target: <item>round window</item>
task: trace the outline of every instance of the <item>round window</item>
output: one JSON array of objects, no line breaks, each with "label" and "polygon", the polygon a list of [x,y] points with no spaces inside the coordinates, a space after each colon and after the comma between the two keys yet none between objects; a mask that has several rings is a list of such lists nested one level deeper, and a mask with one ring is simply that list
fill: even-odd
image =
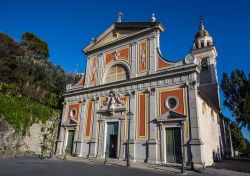
[{"label": "round window", "polygon": [[76,116],[77,112],[77,110],[76,109],[72,109],[70,112],[70,117],[73,118]]},{"label": "round window", "polygon": [[170,98],[169,96],[165,102],[165,107],[168,109],[173,110],[177,108],[178,106],[178,101],[176,97],[171,96]]}]

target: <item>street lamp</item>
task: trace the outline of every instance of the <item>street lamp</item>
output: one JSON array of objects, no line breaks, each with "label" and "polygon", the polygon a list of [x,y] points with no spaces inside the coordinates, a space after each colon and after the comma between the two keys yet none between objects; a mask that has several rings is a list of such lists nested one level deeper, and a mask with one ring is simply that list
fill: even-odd
[{"label": "street lamp", "polygon": [[129,100],[129,109],[127,114],[128,116],[128,134],[127,149],[127,158],[126,156],[127,162],[127,167],[130,167],[130,152],[129,148],[130,144],[130,121],[133,114],[131,111],[130,98],[131,94],[128,94]]}]

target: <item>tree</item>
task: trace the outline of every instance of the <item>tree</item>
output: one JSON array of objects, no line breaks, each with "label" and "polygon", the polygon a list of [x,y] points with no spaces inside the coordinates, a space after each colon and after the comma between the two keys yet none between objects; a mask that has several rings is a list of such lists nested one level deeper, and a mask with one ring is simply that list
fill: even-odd
[{"label": "tree", "polygon": [[22,40],[21,44],[24,46],[25,46],[31,51],[34,58],[38,60],[47,60],[49,56],[49,51],[47,43],[38,37],[34,34],[30,32],[24,32],[22,36]]},{"label": "tree", "polygon": [[247,145],[242,133],[240,128],[239,127],[236,122],[232,122],[230,125],[231,133],[232,137],[232,141],[234,149],[241,152],[245,152],[245,151],[247,147]]},{"label": "tree", "polygon": [[23,51],[22,50],[17,42],[7,35],[3,33],[0,32],[0,58],[14,56],[19,56],[23,55]]},{"label": "tree", "polygon": [[250,73],[247,78],[242,70],[236,70],[231,73],[230,79],[229,76],[225,73],[223,73],[223,79],[221,85],[222,90],[225,98],[224,103],[224,104],[232,113],[236,118],[236,121],[242,126],[247,127],[250,132]]},{"label": "tree", "polygon": [[[65,89],[67,84],[71,83],[74,81],[79,81],[77,76],[76,80],[74,75],[66,73],[60,65],[55,65],[51,63],[47,57],[49,56],[48,46],[45,42],[32,33],[27,32],[22,35],[22,41],[20,44],[7,35],[0,32],[0,93],[3,93],[5,95],[24,96],[34,100],[45,105],[49,107],[58,109],[61,105],[62,98],[62,94]],[[16,87],[15,91],[11,91],[13,87]]]}]

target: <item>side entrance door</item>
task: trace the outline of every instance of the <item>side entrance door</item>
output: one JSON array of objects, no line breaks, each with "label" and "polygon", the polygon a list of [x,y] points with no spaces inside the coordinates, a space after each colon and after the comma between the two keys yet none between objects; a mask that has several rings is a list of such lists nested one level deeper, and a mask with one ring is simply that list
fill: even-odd
[{"label": "side entrance door", "polygon": [[117,156],[116,157],[117,151],[117,143],[118,135],[116,134],[112,135],[110,135],[110,141],[109,156],[111,158],[116,158]]},{"label": "side entrance door", "polygon": [[69,130],[68,133],[68,137],[66,149],[66,153],[72,155],[73,148],[74,134],[74,130]]},{"label": "side entrance door", "polygon": [[167,163],[181,163],[181,157],[182,153],[181,148],[181,137],[180,128],[166,128],[166,159]]},{"label": "side entrance door", "polygon": [[108,157],[111,158],[117,158],[118,139],[118,131],[119,123],[117,122],[108,122],[107,124],[106,141],[106,152],[108,153]]}]

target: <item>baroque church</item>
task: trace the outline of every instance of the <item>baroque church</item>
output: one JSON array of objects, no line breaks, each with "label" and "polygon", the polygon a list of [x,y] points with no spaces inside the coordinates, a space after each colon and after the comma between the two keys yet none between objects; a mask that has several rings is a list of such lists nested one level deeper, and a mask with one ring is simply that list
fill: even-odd
[{"label": "baroque church", "polygon": [[56,151],[57,156],[71,155],[77,157],[92,157],[124,160],[128,159],[133,162],[176,164],[184,161],[186,165],[203,166],[210,166],[216,161],[224,157],[232,155],[232,145],[228,119],[221,114],[217,73],[217,51],[211,36],[205,28],[201,19],[199,29],[195,36],[192,48],[185,58],[175,62],[164,58],[160,49],[160,34],[165,30],[163,25],[153,16],[150,22],[122,22],[120,13],[117,21],[96,38],[91,41],[83,50],[87,58],[87,65],[83,76],[76,85],[68,85],[64,94],[64,100]]}]

